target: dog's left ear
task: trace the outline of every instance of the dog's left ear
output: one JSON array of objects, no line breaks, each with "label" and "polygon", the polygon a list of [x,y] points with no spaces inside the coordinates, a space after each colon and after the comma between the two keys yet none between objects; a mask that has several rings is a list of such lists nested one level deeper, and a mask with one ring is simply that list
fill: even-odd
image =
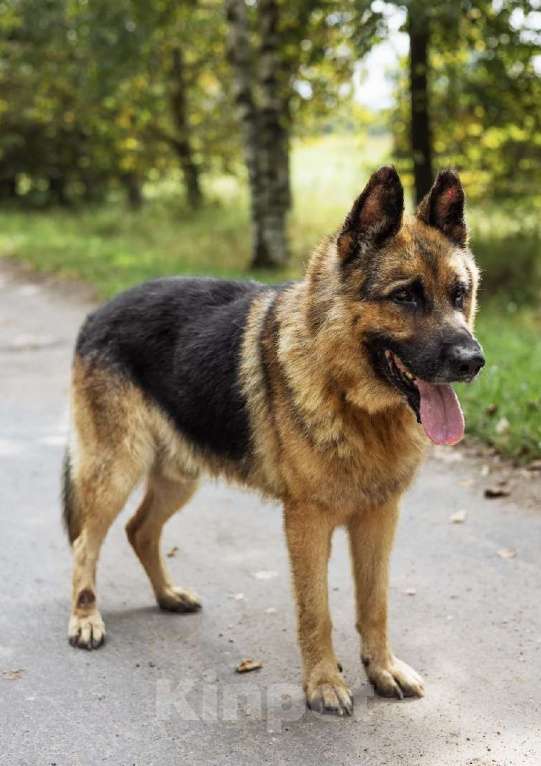
[{"label": "dog's left ear", "polygon": [[346,219],[338,238],[338,252],[343,263],[350,262],[366,249],[379,246],[397,233],[401,225],[404,206],[404,198],[403,189],[398,174],[393,166],[384,166],[372,175],[363,191],[354,204],[352,209]]},{"label": "dog's left ear", "polygon": [[464,247],[467,243],[468,236],[464,215],[465,194],[457,172],[447,168],[439,173],[431,189],[419,204],[416,213],[417,218],[425,223],[438,229],[457,246]]}]

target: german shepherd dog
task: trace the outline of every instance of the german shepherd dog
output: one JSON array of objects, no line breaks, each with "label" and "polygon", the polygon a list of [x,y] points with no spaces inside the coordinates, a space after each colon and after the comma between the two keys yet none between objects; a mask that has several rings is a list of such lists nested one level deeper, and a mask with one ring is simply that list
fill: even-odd
[{"label": "german shepherd dog", "polygon": [[307,702],[312,709],[342,715],[352,713],[352,699],[333,649],[327,590],[327,569],[334,527],[345,525],[349,533],[357,606],[357,628],[362,640],[362,661],[375,691],[387,697],[422,696],[421,676],[392,653],[387,628],[388,566],[400,499],[413,478],[429,439],[439,444],[455,444],[464,434],[464,418],[450,383],[473,380],[484,363],[481,347],[472,335],[479,272],[467,244],[463,190],[457,174],[443,170],[413,216],[403,216],[403,188],[394,167],[383,167],[372,176],[341,227],[313,253],[304,280],[279,286],[209,279],[175,278],[154,280],[123,293],[88,317],[76,343],[71,393],[73,428],[64,468],[64,516],[74,554],[73,597],[68,639],[73,646],[94,650],[103,643],[106,631],[96,603],[96,567],[102,540],[139,479],[146,477],[145,497],[127,525],[127,535],[150,580],[159,607],[180,613],[201,609],[197,595],[172,583],[159,550],[163,524],[192,497],[201,473],[227,477],[281,501],[298,613],[298,629]]}]

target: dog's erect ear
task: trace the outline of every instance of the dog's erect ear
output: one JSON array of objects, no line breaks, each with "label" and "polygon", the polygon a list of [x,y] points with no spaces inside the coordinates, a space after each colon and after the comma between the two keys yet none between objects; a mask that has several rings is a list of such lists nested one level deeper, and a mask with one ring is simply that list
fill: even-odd
[{"label": "dog's erect ear", "polygon": [[338,249],[342,262],[350,262],[360,254],[365,247],[380,246],[388,239],[396,234],[401,226],[404,203],[403,189],[395,168],[390,166],[384,166],[372,175],[363,191],[354,204],[343,226],[338,238]]},{"label": "dog's erect ear", "polygon": [[430,191],[419,204],[416,212],[417,218],[425,223],[438,229],[450,240],[461,247],[465,246],[468,238],[466,224],[464,218],[464,207],[465,199],[463,187],[457,173],[447,168],[439,173]]}]

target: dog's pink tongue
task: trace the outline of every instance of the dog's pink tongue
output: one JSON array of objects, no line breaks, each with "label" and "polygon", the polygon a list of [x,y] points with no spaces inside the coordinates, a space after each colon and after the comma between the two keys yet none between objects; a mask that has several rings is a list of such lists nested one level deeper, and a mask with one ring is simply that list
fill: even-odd
[{"label": "dog's pink tongue", "polygon": [[463,413],[458,399],[451,385],[436,385],[417,379],[416,383],[421,396],[420,413],[422,425],[427,435],[434,443],[442,445],[450,445],[455,444],[463,438],[465,425]]}]

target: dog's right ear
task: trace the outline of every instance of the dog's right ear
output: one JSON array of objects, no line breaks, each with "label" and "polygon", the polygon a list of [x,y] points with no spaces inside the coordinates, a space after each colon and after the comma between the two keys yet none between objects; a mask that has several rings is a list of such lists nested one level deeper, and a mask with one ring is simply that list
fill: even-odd
[{"label": "dog's right ear", "polygon": [[347,217],[338,238],[338,253],[343,264],[350,263],[368,249],[380,246],[400,230],[404,206],[404,197],[403,188],[395,168],[391,166],[384,166],[373,174]]},{"label": "dog's right ear", "polygon": [[467,244],[468,236],[464,215],[465,197],[463,188],[458,174],[452,169],[440,171],[431,189],[419,204],[416,213],[417,218],[427,225],[437,228],[456,245],[463,247]]}]

